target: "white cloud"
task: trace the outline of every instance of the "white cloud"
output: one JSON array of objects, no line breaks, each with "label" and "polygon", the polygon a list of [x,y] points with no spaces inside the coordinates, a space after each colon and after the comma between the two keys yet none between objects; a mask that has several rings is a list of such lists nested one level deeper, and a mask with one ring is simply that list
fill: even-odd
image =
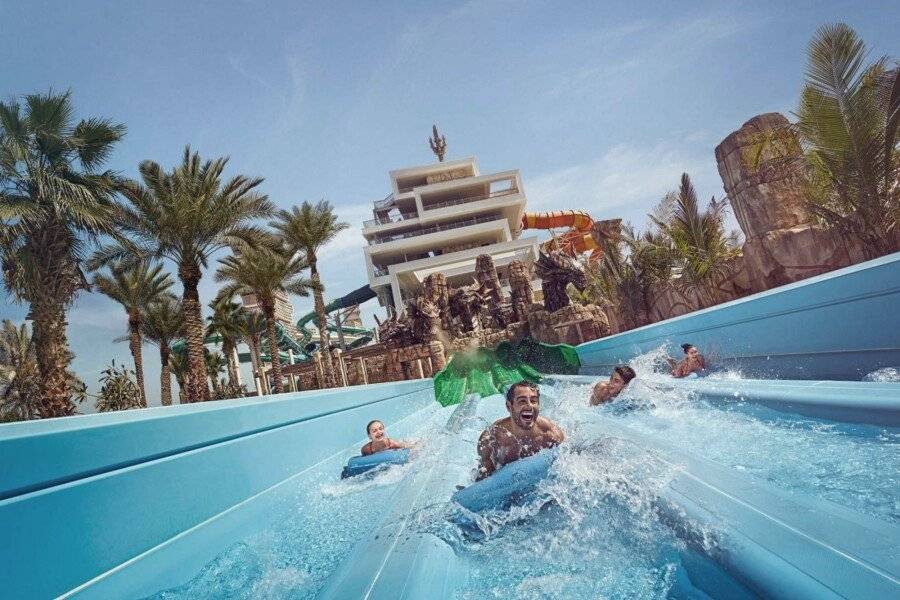
[{"label": "white cloud", "polygon": [[[593,160],[547,173],[525,182],[525,189],[528,199],[528,210],[585,209],[596,218],[616,218],[635,219],[650,209],[668,191],[677,187],[681,173],[687,172],[707,185],[710,179],[710,169],[715,173],[715,163],[709,156],[693,154],[670,143],[660,142],[653,146],[644,148],[622,145],[615,146]],[[705,195],[708,191],[701,186],[701,194]]]}]

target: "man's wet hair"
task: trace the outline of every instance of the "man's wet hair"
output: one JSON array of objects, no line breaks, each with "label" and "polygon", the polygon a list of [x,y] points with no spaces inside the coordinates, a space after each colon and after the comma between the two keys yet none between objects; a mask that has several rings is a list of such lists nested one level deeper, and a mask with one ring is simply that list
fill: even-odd
[{"label": "man's wet hair", "polygon": [[376,419],[369,422],[366,427],[366,432],[367,436],[370,432],[370,429],[373,424],[377,423],[381,423],[383,424],[381,421]]},{"label": "man's wet hair", "polygon": [[690,349],[695,347],[691,344],[689,343],[685,343],[681,345],[681,349],[682,348],[684,353],[687,354]]},{"label": "man's wet hair", "polygon": [[517,387],[527,387],[536,392],[539,397],[540,393],[538,385],[534,383],[527,380],[522,380],[512,384],[507,388],[506,393],[506,402],[512,402],[514,398],[514,392]]},{"label": "man's wet hair", "polygon": [[636,377],[636,372],[629,366],[625,365],[621,365],[614,368],[613,371],[619,374],[626,384]]}]

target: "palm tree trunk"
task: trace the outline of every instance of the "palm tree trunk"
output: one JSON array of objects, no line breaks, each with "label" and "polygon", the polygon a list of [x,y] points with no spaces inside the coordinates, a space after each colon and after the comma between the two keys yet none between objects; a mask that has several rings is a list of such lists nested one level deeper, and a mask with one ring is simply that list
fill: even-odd
[{"label": "palm tree trunk", "polygon": [[260,394],[263,395],[268,393],[267,381],[263,373],[260,346],[260,339],[256,336],[248,338],[248,346],[250,347],[252,364],[254,372],[254,377],[258,378],[260,386]]},{"label": "palm tree trunk", "polygon": [[189,376],[187,380],[186,398],[188,402],[194,402],[205,401],[209,399],[209,390],[206,384],[207,377],[204,356],[204,333],[198,289],[198,285],[200,277],[199,268],[189,264],[187,267],[183,266],[179,269],[179,277],[183,285],[183,301],[182,301]]},{"label": "palm tree trunk", "polygon": [[134,363],[135,370],[136,382],[140,396],[140,403],[142,407],[147,407],[147,402],[143,372],[140,327],[140,317],[136,315],[129,315],[129,344]]},{"label": "palm tree trunk", "polygon": [[314,307],[317,316],[320,345],[320,352],[322,353],[326,387],[335,387],[334,370],[327,334],[327,324],[324,301],[321,286],[321,282],[314,257],[307,252],[309,261],[311,280],[313,285]]},{"label": "palm tree trunk", "polygon": [[277,341],[274,314],[274,306],[269,306],[263,303],[262,307],[266,320],[268,343],[272,367],[274,393],[279,394],[283,392],[283,384],[280,360],[280,352]]},{"label": "palm tree trunk", "polygon": [[40,378],[40,401],[38,407],[38,413],[41,418],[47,418],[71,415],[75,413],[75,406],[72,401],[67,374],[67,369],[70,358],[66,335],[65,309],[61,300],[51,298],[31,303],[31,311],[33,322],[33,336]]},{"label": "palm tree trunk", "polygon": [[234,351],[234,345],[230,339],[223,339],[222,344],[222,350],[225,355],[227,362],[227,367],[228,383],[231,390],[235,391],[239,389],[237,381],[238,377],[237,374],[238,366],[235,362]]},{"label": "palm tree trunk", "polygon": [[169,357],[170,351],[167,343],[161,343],[160,348],[161,373],[160,378],[160,383],[161,405],[168,406],[172,404],[171,381],[171,372],[169,364]]}]

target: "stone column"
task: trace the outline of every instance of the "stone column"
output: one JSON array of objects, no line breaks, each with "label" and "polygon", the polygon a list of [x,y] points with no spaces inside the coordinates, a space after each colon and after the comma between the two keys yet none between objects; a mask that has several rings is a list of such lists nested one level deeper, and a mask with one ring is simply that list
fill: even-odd
[{"label": "stone column", "polygon": [[338,371],[336,374],[338,381],[341,387],[345,387],[348,385],[347,378],[346,367],[343,360],[342,351],[338,348],[333,351],[333,363]]},{"label": "stone column", "polygon": [[446,358],[444,346],[440,341],[434,341],[428,344],[429,355],[431,360],[432,368],[433,372],[436,373],[444,369],[446,365]]},{"label": "stone column", "polygon": [[364,385],[368,385],[368,378],[367,367],[365,358],[358,358],[359,364],[359,369],[361,380]]},{"label": "stone column", "polygon": [[805,181],[802,149],[796,134],[789,126],[788,120],[779,113],[766,113],[754,117],[726,137],[715,149],[719,173],[736,218],[745,236],[743,255],[751,290],[760,291],[835,269],[849,263],[846,246],[834,235],[814,225],[806,209]]},{"label": "stone column", "polygon": [[528,320],[528,312],[529,308],[534,302],[534,297],[531,285],[531,271],[527,263],[520,261],[512,261],[509,266],[509,277],[511,292],[511,297],[514,314],[515,319],[520,322],[524,322]]},{"label": "stone column", "polygon": [[313,354],[313,359],[316,382],[319,389],[325,389],[325,377],[323,364],[323,360],[321,355],[321,351],[318,351]]},{"label": "stone column", "polygon": [[[290,391],[297,391],[295,376],[292,374],[288,374],[288,383]],[[295,363],[294,355],[292,349],[288,348],[288,365],[294,365]]]}]

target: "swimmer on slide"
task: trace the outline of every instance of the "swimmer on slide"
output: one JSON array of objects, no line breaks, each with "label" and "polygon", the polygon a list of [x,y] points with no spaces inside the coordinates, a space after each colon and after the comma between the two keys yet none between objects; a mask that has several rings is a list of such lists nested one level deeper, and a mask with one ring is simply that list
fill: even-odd
[{"label": "swimmer on slide", "polygon": [[384,424],[378,420],[373,420],[367,424],[366,431],[370,441],[363,446],[361,450],[361,455],[366,456],[387,450],[395,450],[405,448],[412,448],[415,444],[402,440],[394,440],[386,436]]},{"label": "swimmer on slide", "polygon": [[565,439],[564,433],[556,424],[545,418],[539,416],[540,400],[539,388],[533,383],[523,380],[511,385],[506,392],[506,407],[510,415],[495,422],[482,433],[478,442],[479,464],[476,481],[486,478],[504,465],[535,454],[544,449],[555,447]]},{"label": "swimmer on slide", "polygon": [[679,362],[676,363],[672,358],[667,359],[672,370],[671,373],[674,378],[682,378],[686,377],[692,373],[698,373],[705,369],[705,360],[703,356],[696,347],[689,343],[681,344],[685,357]]},{"label": "swimmer on slide", "polygon": [[619,365],[614,368],[613,372],[608,381],[601,381],[594,385],[590,402],[591,406],[596,406],[602,403],[609,402],[619,394],[630,382],[636,375],[635,371],[629,366],[625,365]]}]

